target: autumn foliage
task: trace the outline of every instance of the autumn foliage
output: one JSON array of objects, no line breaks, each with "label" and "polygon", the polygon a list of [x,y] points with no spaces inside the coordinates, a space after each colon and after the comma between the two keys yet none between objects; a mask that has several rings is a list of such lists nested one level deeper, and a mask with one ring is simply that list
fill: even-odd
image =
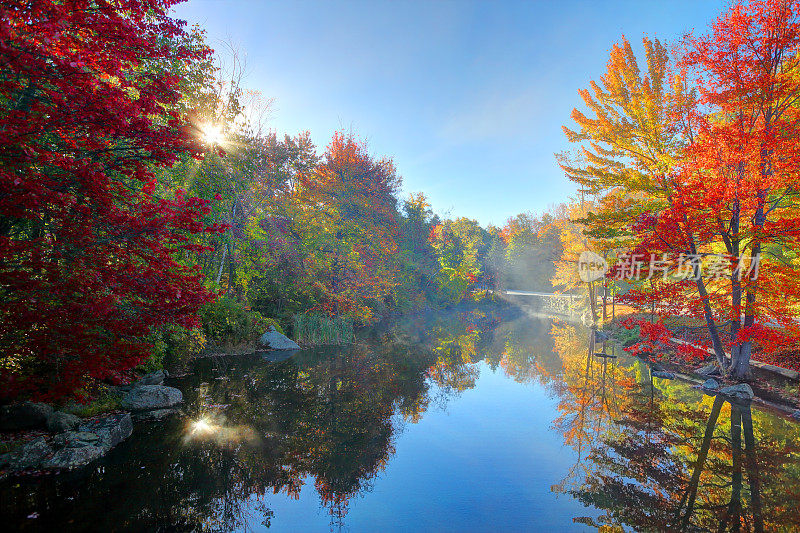
[{"label": "autumn foliage", "polygon": [[156,197],[153,169],[171,165],[179,153],[199,154],[199,146],[191,138],[186,117],[179,110],[179,80],[171,71],[182,63],[198,60],[208,52],[184,46],[186,34],[180,23],[166,16],[172,1],[128,0],[122,3],[101,1],[11,1],[0,2],[0,188],[0,343],[0,395],[57,398],[73,392],[90,379],[118,382],[149,355],[149,345],[142,340],[152,327],[169,322],[191,324],[199,306],[211,298],[193,265],[182,260],[187,251],[198,251],[190,236],[215,229],[202,223],[208,201],[177,194],[168,199]]},{"label": "autumn foliage", "polygon": [[[643,39],[648,68],[642,73],[627,39],[612,49],[607,74],[582,95],[591,113],[590,117],[577,110],[572,114],[578,129],[565,128],[569,140],[581,144],[581,152],[561,155],[562,169],[597,201],[596,207],[581,220],[586,233],[612,255],[622,259],[640,258],[646,267],[622,300],[667,319],[697,318],[706,326],[708,343],[722,368],[740,378],[746,377],[755,342],[766,356],[793,344],[800,332],[795,321],[800,295],[796,284],[799,216],[797,205],[798,176],[798,123],[800,28],[800,2],[770,0],[735,3],[714,22],[707,34],[688,36],[676,45],[673,58],[658,40]],[[678,279],[647,267],[663,259],[676,263],[686,257],[700,258],[689,268],[691,275]],[[620,277],[620,268],[611,268],[610,277]]]},{"label": "autumn foliage", "polygon": [[332,316],[343,314],[351,315],[363,324],[375,321],[374,304],[388,297],[396,283],[396,266],[393,261],[398,245],[398,222],[396,193],[401,182],[390,159],[375,159],[368,152],[364,144],[352,135],[335,134],[323,155],[320,164],[310,172],[301,176],[301,181],[295,192],[300,209],[294,219],[299,222],[298,229],[304,236],[302,240],[312,262],[309,267],[316,271],[315,277],[324,296],[320,310]]}]

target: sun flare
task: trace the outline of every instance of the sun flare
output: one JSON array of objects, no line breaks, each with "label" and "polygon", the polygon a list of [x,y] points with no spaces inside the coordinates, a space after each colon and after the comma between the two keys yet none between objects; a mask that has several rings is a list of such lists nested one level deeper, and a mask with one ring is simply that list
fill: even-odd
[{"label": "sun flare", "polygon": [[208,434],[213,432],[215,428],[208,420],[204,419],[200,419],[192,423],[191,429],[193,434]]},{"label": "sun flare", "polygon": [[222,129],[219,125],[209,124],[201,126],[201,130],[204,142],[210,145],[217,145],[221,144],[224,140],[224,135]]}]

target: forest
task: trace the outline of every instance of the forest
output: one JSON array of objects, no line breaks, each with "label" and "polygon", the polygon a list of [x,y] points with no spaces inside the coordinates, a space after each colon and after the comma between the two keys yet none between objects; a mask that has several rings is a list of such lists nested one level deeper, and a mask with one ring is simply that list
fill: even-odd
[{"label": "forest", "polygon": [[[747,379],[751,356],[796,367],[798,328],[798,162],[800,10],[794,1],[737,2],[721,14],[707,34],[690,34],[671,43],[644,36],[641,59],[625,37],[611,47],[606,74],[579,91],[583,101],[563,130],[575,149],[555,155],[577,193],[544,213],[520,213],[500,227],[437,212],[423,193],[403,194],[401,176],[390,156],[374,154],[355,130],[340,130],[321,148],[312,143],[310,133],[283,135],[269,128],[270,96],[248,87],[243,62],[233,47],[212,50],[203,31],[171,16],[172,1],[134,0],[123,2],[2,2],[0,98],[0,347],[0,381],[3,400],[91,398],[102,385],[128,382],[136,373],[176,366],[199,354],[231,352],[247,346],[270,326],[304,341],[347,343],[353,331],[388,317],[455,306],[466,300],[497,300],[507,288],[579,295],[592,321],[607,320],[607,306],[619,302],[635,312],[625,324],[641,333],[631,352],[646,355],[671,342],[675,324],[683,324],[695,342],[676,345],[682,358],[698,360],[712,353],[725,375]],[[576,274],[587,250],[609,265],[603,276],[584,283]]]},{"label": "forest", "polygon": [[[586,531],[800,531],[800,141],[800,0],[628,2],[210,2],[182,11],[182,0],[0,0],[0,512],[8,528],[29,531]],[[225,26],[237,28],[269,72],[297,69],[316,93],[294,83],[253,80],[244,49],[215,37]],[[332,128],[320,108],[280,123],[274,113],[287,92],[298,93],[295,106],[365,111]],[[273,43],[289,40],[293,65],[275,68]],[[319,66],[335,56],[340,76],[356,78],[338,86]],[[665,36],[635,31],[642,28],[670,30]]]},{"label": "forest", "polygon": [[350,331],[389,316],[451,306],[503,285],[548,291],[560,242],[552,214],[519,214],[502,227],[481,227],[475,220],[437,215],[423,193],[401,195],[401,178],[390,157],[374,155],[354,131],[339,131],[325,147],[314,146],[308,133],[288,137],[266,128],[270,98],[246,87],[241,60],[233,50],[212,51],[202,30],[170,17],[171,2],[127,1],[123,10],[105,2],[3,2],[0,90],[0,178],[3,192],[0,196],[0,381],[3,399],[28,398],[51,400],[92,397],[103,384],[126,382],[137,372],[175,366],[202,352],[230,350],[252,342],[271,325],[282,331],[307,330],[325,340],[336,329],[345,340]]}]

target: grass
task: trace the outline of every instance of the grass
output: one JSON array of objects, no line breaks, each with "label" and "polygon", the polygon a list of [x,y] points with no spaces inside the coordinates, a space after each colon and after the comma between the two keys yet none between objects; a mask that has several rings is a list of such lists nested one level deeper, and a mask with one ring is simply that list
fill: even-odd
[{"label": "grass", "polygon": [[633,328],[629,329],[622,327],[611,328],[613,336],[618,343],[625,347],[631,346],[640,340],[640,330],[639,326],[634,326]]},{"label": "grass", "polygon": [[352,342],[354,338],[353,323],[351,319],[347,317],[339,317],[331,318],[315,314],[305,314],[301,315],[295,315],[293,332],[296,340],[299,343],[309,345],[335,345],[348,344]]},{"label": "grass", "polygon": [[64,408],[64,410],[82,418],[90,417],[107,412],[120,409],[120,405],[121,399],[119,395],[107,389],[99,394],[94,400],[86,404],[72,404]]},{"label": "grass", "polygon": [[797,398],[800,394],[800,384],[784,384],[781,388],[781,393],[785,396],[791,398]]}]

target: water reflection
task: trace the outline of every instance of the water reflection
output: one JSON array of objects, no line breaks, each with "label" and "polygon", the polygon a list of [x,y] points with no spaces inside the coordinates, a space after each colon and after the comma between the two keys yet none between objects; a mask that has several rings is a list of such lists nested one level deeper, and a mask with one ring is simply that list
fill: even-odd
[{"label": "water reflection", "polygon": [[[187,400],[183,416],[152,426],[138,426],[134,436],[91,471],[47,478],[10,480],[0,485],[0,511],[21,529],[224,531],[269,528],[277,518],[270,506],[280,498],[293,501],[312,490],[334,529],[344,529],[353,501],[371,497],[370,491],[392,460],[406,425],[420,423],[430,411],[459,401],[463,394],[481,393],[479,368],[502,374],[514,382],[546,390],[555,400],[552,405],[553,446],[567,446],[572,460],[544,490],[573,497],[588,509],[562,528],[652,531],[775,531],[800,529],[800,462],[797,425],[750,407],[705,395],[681,383],[653,378],[646,363],[625,356],[614,345],[598,343],[584,327],[550,320],[508,317],[495,311],[474,310],[446,315],[405,318],[377,331],[353,347],[304,351],[285,361],[266,362],[257,356],[198,361],[195,374],[179,383]],[[460,439],[471,439],[473,427],[448,427],[455,447]],[[448,494],[422,494],[458,501],[458,485]],[[525,477],[512,480],[522,490],[527,490]],[[509,425],[527,423],[509,415]],[[418,467],[435,471],[435,463]],[[486,481],[489,495],[493,489],[491,479]]]},{"label": "water reflection", "polygon": [[608,368],[605,358],[601,363],[586,354],[580,364],[578,355],[592,351],[590,338],[583,342],[588,346],[582,350],[578,345],[582,338],[569,326],[555,326],[556,350],[564,363],[563,379],[567,394],[563,394],[556,426],[563,432],[565,443],[578,449],[579,463],[555,490],[568,493],[590,506],[606,512],[597,518],[577,517],[578,522],[604,530],[622,530],[625,525],[639,531],[790,531],[800,529],[800,515],[797,510],[800,464],[796,442],[799,432],[794,423],[754,410],[749,403],[732,402],[721,396],[709,397],[678,382],[653,378],[643,362],[625,358],[623,365]]}]

